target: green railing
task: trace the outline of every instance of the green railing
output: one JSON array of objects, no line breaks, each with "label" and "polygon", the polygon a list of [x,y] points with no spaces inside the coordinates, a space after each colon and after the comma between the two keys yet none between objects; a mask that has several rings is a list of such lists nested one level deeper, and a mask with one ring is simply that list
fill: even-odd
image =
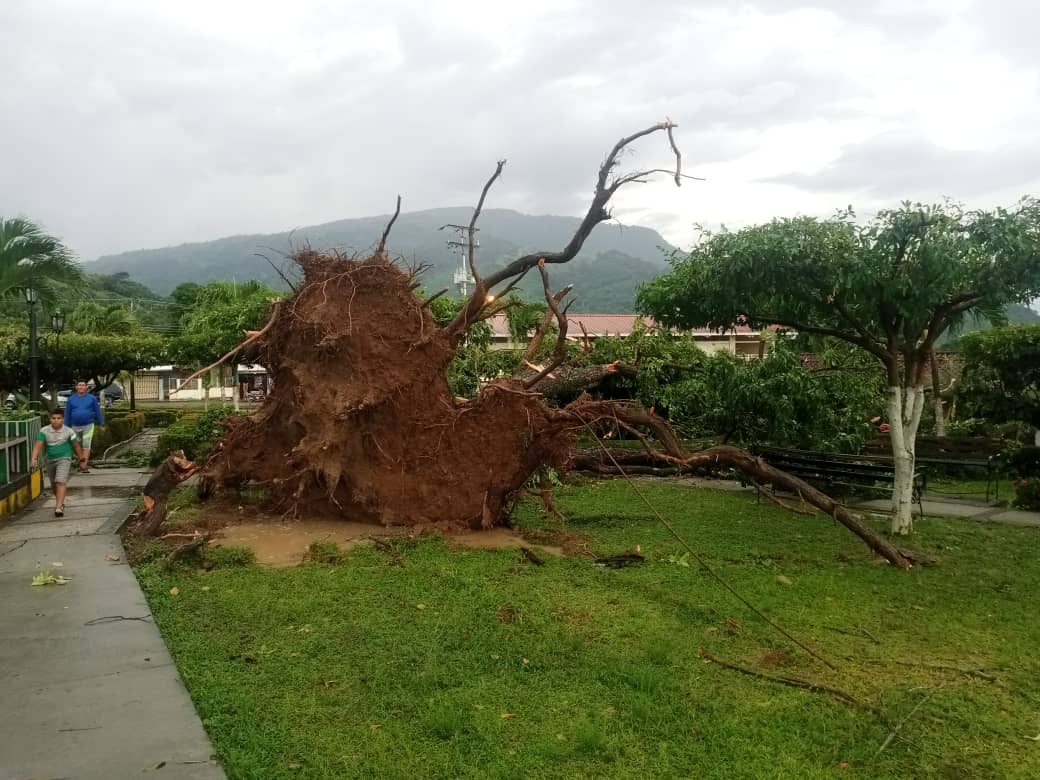
[{"label": "green railing", "polygon": [[32,448],[41,425],[39,416],[21,420],[0,420],[0,486],[6,485],[24,475],[28,474]]}]

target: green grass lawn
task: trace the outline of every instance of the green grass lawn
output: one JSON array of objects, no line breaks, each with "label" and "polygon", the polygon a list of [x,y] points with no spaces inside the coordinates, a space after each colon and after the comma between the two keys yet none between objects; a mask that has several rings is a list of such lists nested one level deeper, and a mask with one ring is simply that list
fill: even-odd
[{"label": "green grass lawn", "polygon": [[[872,561],[859,541],[828,519],[792,515],[746,495],[641,482],[648,497],[736,588],[839,667],[830,671],[747,611],[691,561],[681,566],[681,549],[621,481],[603,481],[560,490],[557,499],[570,531],[584,534],[595,551],[614,554],[640,545],[646,562],[622,569],[601,568],[584,556],[553,558],[536,567],[513,551],[450,550],[436,538],[392,549],[358,548],[343,563],[272,570],[257,566],[163,573],[150,564],[137,569],[153,610],[230,779],[264,778],[1040,778],[1040,722],[1039,530],[930,519],[920,522],[914,544],[942,557],[939,566],[902,573]],[[704,660],[698,650],[766,673],[826,682],[881,710],[883,717],[824,695],[741,674]],[[517,521],[531,530],[545,526],[535,509],[523,507]],[[876,756],[889,731],[925,698],[885,751]],[[934,666],[984,669],[988,679]]]},{"label": "green grass lawn", "polygon": [[[983,502],[986,500],[987,488],[987,480],[983,478],[963,478],[933,477],[928,479],[927,495],[933,495],[940,498],[946,496]],[[1015,493],[1010,477],[1003,475],[996,480],[989,483],[989,499],[991,503],[998,499],[997,485],[999,481],[999,500],[1008,501],[1014,497]]]}]

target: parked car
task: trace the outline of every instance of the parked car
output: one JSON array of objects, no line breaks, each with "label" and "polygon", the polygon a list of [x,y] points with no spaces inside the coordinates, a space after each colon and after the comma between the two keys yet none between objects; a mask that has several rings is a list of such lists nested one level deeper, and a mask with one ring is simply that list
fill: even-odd
[{"label": "parked car", "polygon": [[[58,390],[56,401],[52,401],[50,393],[47,391],[41,391],[41,401],[45,408],[64,408],[68,398],[73,390]],[[20,406],[27,406],[29,402],[29,396],[21,391],[8,393],[3,403],[4,408],[12,410]]]}]

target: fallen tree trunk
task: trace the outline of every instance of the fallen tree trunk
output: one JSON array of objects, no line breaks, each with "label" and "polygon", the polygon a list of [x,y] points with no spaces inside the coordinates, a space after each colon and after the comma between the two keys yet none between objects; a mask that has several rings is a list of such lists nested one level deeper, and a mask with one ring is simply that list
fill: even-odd
[{"label": "fallen tree trunk", "polygon": [[[636,377],[637,367],[617,361],[610,364],[576,367],[561,366],[533,385],[531,389],[539,393],[545,398],[554,400],[575,398],[588,391],[595,389],[605,380],[613,376]],[[536,371],[520,374],[519,379],[526,380],[536,375]]]},{"label": "fallen tree trunk", "polygon": [[[871,549],[901,569],[909,569],[916,557],[915,553],[899,548],[860,519],[854,516],[842,505],[801,479],[778,469],[746,451],[729,445],[718,445],[693,454],[685,452],[668,423],[637,406],[608,402],[586,402],[575,403],[561,411],[572,415],[584,424],[602,420],[612,420],[637,433],[639,428],[648,428],[665,448],[663,452],[655,451],[643,437],[648,451],[662,464],[668,464],[680,468],[715,468],[726,466],[736,468],[760,482],[773,485],[800,497],[803,501],[815,507],[846,527],[866,543]],[[612,453],[604,447],[609,459],[616,461]]]},{"label": "fallen tree trunk", "polygon": [[185,457],[182,450],[170,454],[157,468],[143,490],[144,508],[135,519],[132,528],[134,534],[146,536],[158,536],[166,519],[168,498],[171,491],[194,474],[197,469],[196,464]]}]

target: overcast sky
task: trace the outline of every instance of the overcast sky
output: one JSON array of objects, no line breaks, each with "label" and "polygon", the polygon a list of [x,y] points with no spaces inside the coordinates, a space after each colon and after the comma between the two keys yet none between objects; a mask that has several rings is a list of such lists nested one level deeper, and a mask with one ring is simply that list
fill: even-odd
[{"label": "overcast sky", "polygon": [[[510,162],[487,203],[534,213],[581,214],[603,153],[622,135],[671,116],[688,171],[708,178],[704,183],[633,185],[617,202],[616,215],[624,222],[655,227],[678,246],[690,242],[694,223],[738,225],[796,213],[826,214],[851,203],[862,213],[909,198],[931,200],[947,196],[986,208],[1040,192],[1040,46],[1040,4],[1035,0],[762,0],[747,2],[559,0],[414,2],[166,0],[1,0],[0,216],[28,215],[65,239],[84,260],[112,252],[292,227],[387,212],[400,192],[407,210],[472,203],[499,156]],[[663,137],[641,142],[626,164],[650,167],[671,164]]]}]

